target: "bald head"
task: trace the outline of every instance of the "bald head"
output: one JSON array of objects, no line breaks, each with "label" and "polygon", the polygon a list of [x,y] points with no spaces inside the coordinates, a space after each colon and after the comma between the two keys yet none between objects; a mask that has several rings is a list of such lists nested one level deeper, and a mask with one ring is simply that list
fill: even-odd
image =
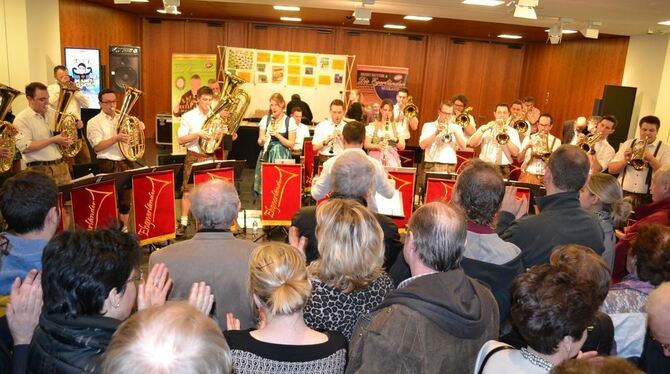
[{"label": "bald head", "polygon": [[[648,323],[651,331],[655,339],[659,342],[667,346],[670,346],[670,282],[664,282],[655,290],[649,295],[647,302]],[[670,357],[670,349],[664,349],[663,350],[665,356]]]}]

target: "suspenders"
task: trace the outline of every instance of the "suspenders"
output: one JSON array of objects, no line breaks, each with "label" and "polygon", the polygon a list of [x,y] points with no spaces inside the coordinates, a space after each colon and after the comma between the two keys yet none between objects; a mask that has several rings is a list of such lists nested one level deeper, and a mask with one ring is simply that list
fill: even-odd
[{"label": "suspenders", "polygon": [[[646,171],[646,177],[645,181],[647,188],[647,193],[648,193],[652,176],[651,170],[649,169],[652,169],[648,167]],[[628,165],[626,165],[623,170],[622,173],[622,180],[621,184],[623,188],[623,186],[625,179],[626,175],[626,171],[628,167]],[[656,157],[660,149],[662,144],[662,142],[660,139],[659,142],[654,152],[653,156]],[[633,149],[636,143],[637,139],[633,139],[632,143],[631,141],[630,149]]]}]

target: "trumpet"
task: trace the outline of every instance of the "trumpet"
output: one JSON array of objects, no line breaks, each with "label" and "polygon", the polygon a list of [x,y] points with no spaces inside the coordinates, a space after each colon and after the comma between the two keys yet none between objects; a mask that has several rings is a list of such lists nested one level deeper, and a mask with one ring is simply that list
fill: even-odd
[{"label": "trumpet", "polygon": [[533,156],[540,159],[546,163],[551,155],[551,151],[548,144],[548,134],[538,134],[533,149]]},{"label": "trumpet", "polygon": [[637,142],[634,149],[631,151],[633,152],[629,160],[628,159],[628,164],[632,167],[637,171],[641,171],[645,169],[648,165],[644,158],[644,154],[649,141],[647,136],[642,142]]},{"label": "trumpet", "polygon": [[512,123],[512,127],[516,130],[521,134],[525,133],[530,129],[530,125],[526,118],[527,117],[528,109],[524,109],[522,116],[518,119],[514,120]]},{"label": "trumpet", "polygon": [[582,150],[588,154],[595,154],[595,150],[594,147],[596,143],[600,141],[601,137],[602,137],[600,133],[596,133],[587,137],[585,141],[579,145]]},{"label": "trumpet", "polygon": [[467,107],[461,114],[456,117],[455,122],[456,124],[460,126],[464,129],[468,127],[470,124],[470,116],[473,110],[473,108],[471,107]]},{"label": "trumpet", "polygon": [[440,138],[446,143],[451,142],[453,133],[450,131],[448,122],[444,123],[439,123],[444,125],[444,129],[440,131],[440,132],[438,136]]},{"label": "trumpet", "polygon": [[495,139],[499,145],[506,145],[510,138],[508,133],[507,132],[507,124],[506,124],[501,120],[496,120],[495,137]]},{"label": "trumpet", "polygon": [[413,103],[413,99],[411,95],[407,98],[407,102],[403,109],[403,115],[406,119],[410,120],[415,118],[418,117],[419,111],[417,106]]}]

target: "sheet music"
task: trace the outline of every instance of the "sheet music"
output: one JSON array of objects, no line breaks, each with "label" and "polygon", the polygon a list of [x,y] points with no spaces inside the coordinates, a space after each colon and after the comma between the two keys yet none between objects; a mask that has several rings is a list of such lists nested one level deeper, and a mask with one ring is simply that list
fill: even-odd
[{"label": "sheet music", "polygon": [[[89,173],[89,174],[83,176],[72,180],[73,185],[74,184],[78,182],[86,180],[92,178],[97,177],[93,173]],[[98,174],[97,176],[104,175],[106,174]]]},{"label": "sheet music", "polygon": [[193,166],[198,166],[203,165],[212,164],[218,161],[212,160],[205,160],[207,161],[196,162],[198,163],[193,163]]},{"label": "sheet music", "polygon": [[388,216],[401,218],[405,218],[402,194],[399,190],[395,190],[394,195],[390,198],[386,198],[379,194],[380,193],[375,193],[375,202],[377,206],[377,213]]}]

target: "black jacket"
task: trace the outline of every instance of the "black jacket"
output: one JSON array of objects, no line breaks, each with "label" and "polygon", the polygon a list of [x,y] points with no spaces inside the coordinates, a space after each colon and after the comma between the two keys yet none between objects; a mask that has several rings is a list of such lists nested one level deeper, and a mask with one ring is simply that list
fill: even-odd
[{"label": "black jacket", "polygon": [[313,115],[309,106],[307,103],[299,99],[297,100],[292,100],[288,102],[286,108],[288,116],[291,116],[292,109],[296,107],[300,107],[302,111],[302,117],[301,122],[306,125],[310,125],[313,119]]},{"label": "black jacket", "polygon": [[106,350],[113,335],[122,321],[111,318],[99,316],[81,316],[67,317],[63,314],[47,314],[43,312],[33,337],[29,353],[28,373],[99,373],[102,355]]},{"label": "black jacket", "polygon": [[553,248],[558,245],[571,244],[579,244],[589,247],[599,254],[604,253],[604,234],[597,217],[581,208],[579,203],[578,192],[563,192],[535,199],[541,210],[538,215],[527,215],[515,221],[514,217],[511,213],[502,211],[499,215],[497,228],[497,232],[503,240],[516,244],[522,251],[522,261],[526,268],[540,264],[548,263]]},{"label": "black jacket", "polygon": [[[307,206],[299,210],[292,219],[292,226],[297,227],[301,236],[305,236],[308,240],[306,252],[307,264],[319,258],[316,235],[315,233],[316,227],[316,206]],[[381,214],[373,213],[377,219],[380,225],[384,235],[385,254],[384,255],[384,268],[388,269],[396,260],[403,247],[398,230],[397,225],[389,218]],[[364,205],[366,201],[356,199]]]}]

